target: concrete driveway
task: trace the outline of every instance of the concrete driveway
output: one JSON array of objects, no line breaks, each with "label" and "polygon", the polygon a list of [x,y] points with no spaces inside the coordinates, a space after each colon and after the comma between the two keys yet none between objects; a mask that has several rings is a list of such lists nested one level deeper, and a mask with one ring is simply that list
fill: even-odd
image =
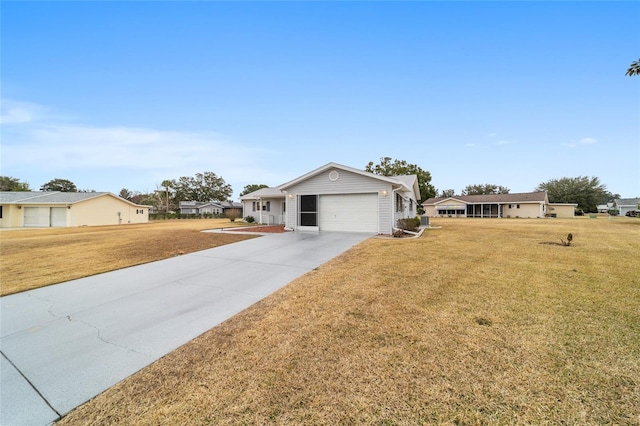
[{"label": "concrete driveway", "polygon": [[0,298],[0,348],[1,352],[0,391],[0,425],[46,425],[166,354],[274,292],[298,277],[315,268],[371,236],[367,234],[290,232],[282,234],[273,234],[195,253],[68,282]]}]

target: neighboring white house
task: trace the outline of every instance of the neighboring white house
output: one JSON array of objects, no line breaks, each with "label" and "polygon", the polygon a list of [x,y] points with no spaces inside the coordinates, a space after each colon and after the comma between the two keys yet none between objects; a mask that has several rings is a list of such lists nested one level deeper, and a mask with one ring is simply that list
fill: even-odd
[{"label": "neighboring white house", "polygon": [[490,218],[514,218],[518,217],[523,218],[560,217],[574,217],[574,211],[578,204],[562,203],[549,203],[547,192],[534,192],[530,193],[498,194],[444,197],[430,198],[423,203],[426,216]]},{"label": "neighboring white house", "polygon": [[634,210],[640,210],[640,198],[630,198],[628,199],[616,199],[614,202],[614,207],[618,212],[620,216],[625,216],[627,212]]},{"label": "neighboring white house", "polygon": [[211,214],[224,214],[224,207],[221,203],[213,202],[180,201],[179,206],[180,214],[192,214],[196,215]]},{"label": "neighboring white house", "polygon": [[610,210],[614,210],[615,209],[614,204],[613,202],[608,202],[608,203],[600,205],[597,205],[597,209],[598,213],[608,213]]},{"label": "neighboring white house", "polygon": [[139,205],[107,192],[12,192],[0,192],[0,227],[4,228],[23,227],[63,227],[109,225],[136,223],[147,223],[149,216],[149,206]]},{"label": "neighboring white house", "polygon": [[[334,163],[329,163],[277,187],[283,194],[285,201],[282,211],[286,228],[299,230],[358,232],[367,232],[381,234],[392,234],[399,218],[416,217],[417,201],[420,195],[416,175],[390,177],[382,176]],[[262,204],[267,199],[263,197]]]},{"label": "neighboring white house", "polygon": [[257,223],[273,225],[275,224],[279,225],[285,223],[285,214],[286,210],[285,195],[279,188],[262,188],[240,197],[243,209],[243,218],[250,216],[254,218]]}]

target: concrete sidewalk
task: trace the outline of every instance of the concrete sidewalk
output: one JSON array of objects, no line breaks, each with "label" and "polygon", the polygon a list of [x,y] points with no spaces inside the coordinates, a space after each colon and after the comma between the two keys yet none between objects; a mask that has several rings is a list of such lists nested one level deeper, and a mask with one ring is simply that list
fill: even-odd
[{"label": "concrete sidewalk", "polygon": [[241,311],[297,278],[371,236],[367,234],[289,232],[265,236],[186,255],[4,297],[0,299],[0,348],[1,352],[0,391],[0,425],[46,425],[171,351]]}]

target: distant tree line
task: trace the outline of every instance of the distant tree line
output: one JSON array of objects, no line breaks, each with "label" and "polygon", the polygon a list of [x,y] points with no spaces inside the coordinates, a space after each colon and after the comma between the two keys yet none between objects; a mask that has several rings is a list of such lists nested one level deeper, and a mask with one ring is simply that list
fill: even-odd
[{"label": "distant tree line", "polygon": [[[597,212],[597,206],[619,198],[620,194],[615,194],[608,191],[606,185],[601,183],[598,177],[577,176],[579,177],[565,177],[557,179],[552,179],[541,183],[533,190],[536,192],[547,192],[550,203],[565,203],[578,204],[577,209],[586,212]],[[476,184],[465,187],[459,195],[476,195],[499,194],[508,194],[510,190],[506,187],[498,185],[488,184]],[[453,197],[456,195],[454,189],[448,189],[440,192],[439,197]]]},{"label": "distant tree line", "polygon": [[[56,178],[42,185],[39,190],[42,191],[76,192],[97,192],[92,189],[81,189],[79,190],[75,184],[69,180],[65,179]],[[30,185],[26,182],[22,182],[17,178],[5,176],[0,176],[0,191],[31,191]]]},{"label": "distant tree line", "polygon": [[[143,193],[122,188],[118,196],[138,204],[154,206],[159,212],[167,212],[178,209],[179,201],[216,202],[230,201],[232,193],[232,187],[213,172],[204,172],[189,176],[164,180],[156,190],[149,193]],[[587,212],[596,212],[598,205],[620,198],[619,194],[611,193],[603,183],[596,177],[579,176],[553,179],[540,183],[534,191],[547,191],[550,203],[573,203],[578,205],[578,209]],[[431,182],[431,174],[417,165],[401,160],[394,160],[389,157],[383,157],[377,165],[370,161],[365,168],[365,171],[385,176],[417,175],[420,192],[420,202],[435,196],[452,197],[456,195],[454,189],[446,189],[438,192]],[[461,191],[460,195],[508,194],[511,190],[505,186],[485,183],[468,185]],[[95,192],[95,190],[79,190],[74,183],[66,179],[56,178],[42,185],[39,191],[84,192]],[[0,191],[31,191],[29,184],[12,177],[0,176]],[[263,184],[253,184],[245,186],[240,196],[269,186]]]}]

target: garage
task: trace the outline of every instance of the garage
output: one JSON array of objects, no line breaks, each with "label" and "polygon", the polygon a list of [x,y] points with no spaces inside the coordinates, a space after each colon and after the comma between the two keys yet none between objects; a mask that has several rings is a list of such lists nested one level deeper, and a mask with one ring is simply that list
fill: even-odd
[{"label": "garage", "polygon": [[24,227],[64,227],[67,225],[66,221],[67,209],[63,207],[24,207]]},{"label": "garage", "polygon": [[378,233],[378,197],[377,193],[370,193],[368,194],[350,194],[328,195],[320,195],[318,212],[319,220],[319,230],[324,231],[369,232]]},{"label": "garage", "polygon": [[67,227],[67,208],[63,207],[51,207],[51,227]]},{"label": "garage", "polygon": [[24,207],[24,227],[50,227],[50,207]]},{"label": "garage", "polygon": [[308,231],[359,232],[389,235],[395,231],[393,225],[400,218],[416,216],[416,201],[420,191],[416,175],[384,176],[334,163],[329,163],[277,187],[281,191],[285,204],[284,212],[286,229]]}]

